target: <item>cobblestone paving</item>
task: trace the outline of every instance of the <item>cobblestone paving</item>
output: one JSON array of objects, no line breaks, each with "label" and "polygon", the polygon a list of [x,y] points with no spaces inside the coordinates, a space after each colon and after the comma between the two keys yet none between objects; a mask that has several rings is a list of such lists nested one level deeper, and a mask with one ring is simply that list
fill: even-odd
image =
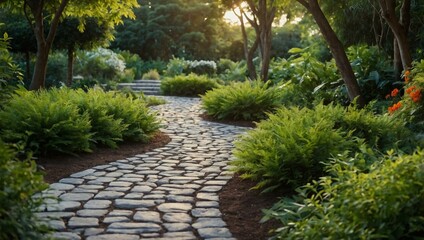
[{"label": "cobblestone paving", "polygon": [[235,137],[244,132],[245,128],[202,121],[198,116],[200,111],[199,99],[167,97],[168,104],[155,107],[164,125],[163,131],[171,137],[171,142],[165,146],[130,158],[118,160],[109,164],[99,166],[79,172],[50,185],[49,189],[42,195],[58,197],[60,201],[47,199],[37,215],[55,229],[54,237],[61,239],[114,240],[157,239],[234,239],[222,217],[219,208],[218,193],[231,177],[227,164],[231,156],[232,143]]}]

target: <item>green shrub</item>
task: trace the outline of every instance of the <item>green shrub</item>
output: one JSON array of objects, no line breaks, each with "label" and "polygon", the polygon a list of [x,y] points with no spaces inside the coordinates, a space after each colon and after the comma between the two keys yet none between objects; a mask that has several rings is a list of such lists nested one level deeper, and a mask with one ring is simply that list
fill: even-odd
[{"label": "green shrub", "polygon": [[87,92],[66,89],[52,89],[48,91],[32,92],[20,90],[0,114],[0,124],[2,138],[5,142],[15,144],[17,148],[37,153],[60,152],[71,153],[90,150],[95,144],[101,144],[116,148],[118,142],[125,140],[148,141],[159,127],[155,114],[150,112],[144,100],[129,98],[124,94],[92,89]]},{"label": "green shrub", "polygon": [[198,75],[204,75],[213,76],[215,73],[216,75],[217,67],[217,66],[215,62],[213,61],[207,61],[203,60],[197,61],[199,60],[196,60],[192,61],[186,61],[186,66],[185,73],[190,74],[190,73],[194,73]]},{"label": "green shrub", "polygon": [[285,199],[274,205],[272,209],[266,212],[266,218],[276,218],[284,224],[278,231],[277,239],[418,239],[422,236],[424,229],[424,204],[424,151],[414,154],[397,157],[389,156],[380,164],[376,164],[369,173],[364,173],[353,167],[345,167],[351,165],[349,159],[336,160],[331,170],[336,177],[325,177],[314,183],[299,189],[300,197],[296,199]]},{"label": "green shrub", "polygon": [[375,159],[372,155],[394,148],[400,148],[406,151],[411,151],[417,144],[410,138],[414,135],[400,123],[387,116],[376,116],[372,113],[365,110],[347,109],[340,106],[325,106],[321,104],[314,109],[285,108],[279,109],[276,113],[270,115],[268,120],[260,122],[257,128],[242,137],[235,145],[234,153],[236,160],[232,163],[234,170],[243,173],[242,177],[249,178],[259,181],[257,188],[265,187],[269,190],[282,185],[288,185],[292,190],[324,175],[324,163],[328,163],[330,158],[339,154],[347,153],[353,156],[362,149],[369,149],[369,156],[365,156],[366,161],[371,162]]},{"label": "green shrub", "polygon": [[142,79],[149,80],[160,80],[160,76],[157,70],[155,69],[151,70],[150,69],[148,73],[143,74]]},{"label": "green shrub", "polygon": [[[15,89],[15,86],[23,80],[23,76],[19,67],[14,61],[9,51],[9,47],[10,47],[9,43],[10,39],[6,33],[4,36],[0,38],[0,108],[10,99],[12,94]],[[1,27],[1,22],[0,25]]]},{"label": "green shrub", "polygon": [[43,91],[35,92],[31,91],[19,90],[13,97],[0,113],[0,121],[1,137],[5,142],[17,144],[27,150],[44,154],[48,152],[64,152],[69,153],[83,151],[90,151],[89,142],[92,136],[90,132],[91,126],[88,114],[80,114],[77,106],[73,104],[66,98],[59,98],[53,99],[48,91]]},{"label": "green shrub", "polygon": [[207,114],[217,119],[248,120],[258,120],[266,117],[266,112],[273,112],[277,107],[281,106],[281,100],[282,92],[276,88],[269,88],[268,85],[260,81],[248,82],[241,82],[233,83],[227,86],[221,86],[211,91],[208,91],[202,98],[202,108],[205,109]]},{"label": "green shrub", "polygon": [[145,102],[139,99],[128,98],[125,94],[117,93],[106,93],[107,98],[106,109],[107,114],[112,115],[116,119],[122,120],[121,125],[127,126],[122,133],[123,139],[126,140],[139,141],[146,142],[150,140],[152,136],[159,128],[159,123],[154,113],[152,113],[146,105]]},{"label": "green shrub", "polygon": [[188,76],[180,75],[172,78],[168,77],[161,81],[161,89],[164,95],[183,96],[197,96],[203,94],[207,91],[212,89],[218,86],[218,84],[214,79],[210,79],[206,76],[199,76],[195,74],[189,74]]},{"label": "green shrub", "polygon": [[53,99],[59,99],[64,98],[76,105],[79,109],[79,113],[83,115],[88,114],[91,125],[90,133],[92,133],[91,140],[92,144],[102,144],[113,148],[117,148],[117,142],[123,141],[123,132],[127,129],[127,124],[123,124],[122,119],[117,118],[108,112],[108,104],[112,96],[99,89],[91,89],[86,92],[79,90],[75,91],[64,88],[65,89],[52,89],[49,93]]},{"label": "green shrub", "polygon": [[15,159],[15,155],[4,143],[0,141],[0,230],[0,239],[42,239],[42,230],[38,225],[32,213],[40,206],[41,202],[32,198],[34,194],[41,191],[47,187],[44,183],[42,175],[36,171],[36,164],[32,161],[20,161]]},{"label": "green shrub", "polygon": [[57,51],[49,55],[46,77],[45,84],[46,88],[57,87],[59,87],[64,86],[67,80],[67,55],[61,51]]},{"label": "green shrub", "polygon": [[400,85],[397,79],[394,79],[393,67],[390,60],[390,57],[386,55],[383,51],[376,46],[356,45],[348,48],[347,53],[349,59],[361,90],[362,95],[367,102],[371,101],[375,99],[383,100],[388,93],[392,90],[393,86],[397,84]]},{"label": "green shrub", "polygon": [[132,71],[134,75],[134,79],[139,79],[142,77],[142,73],[143,63],[139,55],[135,54],[130,53],[132,52],[126,51],[122,51],[118,53],[123,57],[127,69]]},{"label": "green shrub", "polygon": [[217,64],[217,74],[223,74],[227,72],[227,71],[231,71],[232,69],[236,68],[237,63],[229,59],[220,59]]},{"label": "green shrub", "polygon": [[218,62],[217,70],[219,77],[219,78],[225,82],[240,81],[245,81],[247,77],[247,66],[245,61],[235,62],[230,61],[232,60],[221,59],[219,63]]},{"label": "green shrub", "polygon": [[174,77],[183,74],[184,70],[186,69],[187,65],[186,61],[184,59],[174,58],[168,62],[166,72],[166,76],[170,77]]},{"label": "green shrub", "polygon": [[75,66],[75,75],[82,75],[86,79],[94,80],[102,84],[105,84],[111,81],[118,82],[123,78],[125,80],[125,71],[126,67],[124,59],[121,55],[116,53],[111,50],[102,48],[97,49],[92,51],[82,52],[78,54],[77,60]]}]

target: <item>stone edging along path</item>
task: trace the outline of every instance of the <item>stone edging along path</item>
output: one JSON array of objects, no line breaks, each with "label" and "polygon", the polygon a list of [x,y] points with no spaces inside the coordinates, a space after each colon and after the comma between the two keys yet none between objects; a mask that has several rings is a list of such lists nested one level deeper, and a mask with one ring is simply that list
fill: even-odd
[{"label": "stone edging along path", "polygon": [[59,239],[115,240],[152,239],[234,239],[222,217],[219,207],[218,193],[232,176],[227,164],[231,157],[232,144],[236,136],[245,132],[246,128],[202,121],[198,116],[201,112],[199,99],[189,98],[166,97],[167,104],[154,107],[163,121],[163,131],[171,137],[172,141],[163,147],[130,158],[118,160],[109,164],[98,166],[79,172],[50,185],[49,189],[43,192],[43,196],[56,196],[60,200],[46,199],[37,216],[56,230],[52,237]]}]

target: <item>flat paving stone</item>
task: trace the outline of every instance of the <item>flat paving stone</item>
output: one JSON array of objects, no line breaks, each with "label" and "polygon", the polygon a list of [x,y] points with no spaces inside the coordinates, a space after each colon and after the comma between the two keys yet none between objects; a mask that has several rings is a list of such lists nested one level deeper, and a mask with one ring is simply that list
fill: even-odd
[{"label": "flat paving stone", "polygon": [[197,218],[206,217],[219,217],[222,215],[219,209],[213,208],[196,208],[191,211],[191,212],[194,217],[199,217]]},{"label": "flat paving stone", "polygon": [[110,200],[91,200],[84,204],[84,208],[89,209],[104,209],[109,208],[112,203]]},{"label": "flat paving stone", "polygon": [[150,211],[139,211],[134,214],[133,218],[135,221],[146,222],[161,223],[161,220],[160,215],[158,212]]},{"label": "flat paving stone", "polygon": [[140,237],[136,235],[120,234],[100,234],[102,235],[91,236],[86,239],[89,240],[139,240],[140,238]]},{"label": "flat paving stone", "polygon": [[225,238],[232,237],[232,235],[230,231],[226,228],[201,228],[203,229],[198,229],[198,232],[200,236],[204,239],[213,238]]},{"label": "flat paving stone", "polygon": [[96,227],[99,225],[99,221],[98,218],[82,217],[71,217],[68,223],[68,227],[72,228],[85,227]]},{"label": "flat paving stone", "polygon": [[187,203],[163,203],[157,207],[159,211],[166,213],[177,212],[186,212],[192,209],[192,205]]}]

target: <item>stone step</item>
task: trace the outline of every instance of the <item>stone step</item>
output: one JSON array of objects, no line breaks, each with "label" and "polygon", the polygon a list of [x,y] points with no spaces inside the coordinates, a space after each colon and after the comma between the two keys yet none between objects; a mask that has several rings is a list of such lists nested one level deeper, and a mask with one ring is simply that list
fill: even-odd
[{"label": "stone step", "polygon": [[161,95],[161,91],[160,86],[161,82],[157,80],[135,80],[134,82],[130,83],[122,83],[118,84],[118,89],[127,88],[129,88],[135,92],[142,92],[146,95]]},{"label": "stone step", "polygon": [[132,82],[137,83],[142,83],[147,84],[145,83],[154,84],[160,85],[161,81],[159,80],[135,80]]}]

